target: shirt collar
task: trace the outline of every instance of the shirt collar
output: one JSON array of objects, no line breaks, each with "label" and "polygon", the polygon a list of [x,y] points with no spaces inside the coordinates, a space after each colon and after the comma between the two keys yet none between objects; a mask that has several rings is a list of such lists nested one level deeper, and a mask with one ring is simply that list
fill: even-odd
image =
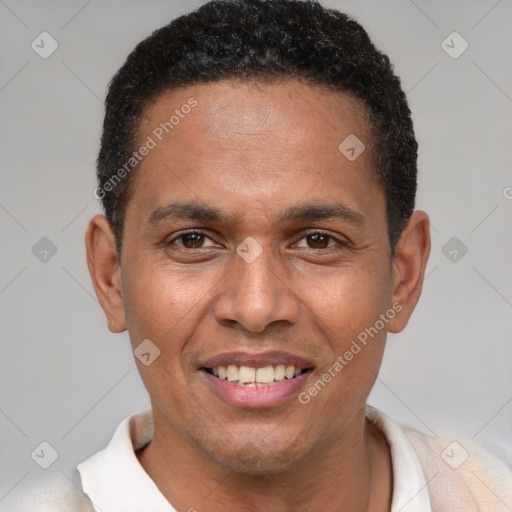
[{"label": "shirt collar", "polygon": [[89,497],[97,509],[102,512],[139,512],[143,510],[153,512],[176,512],[165,498],[156,485],[143,468],[136,457],[136,451],[147,445],[153,439],[153,422],[150,408],[133,414],[122,421],[116,430],[112,439],[106,448],[91,457],[77,466],[81,476],[83,490]]},{"label": "shirt collar", "polygon": [[376,425],[383,433],[390,447],[393,472],[393,492],[391,512],[431,512],[431,506],[429,497],[428,486],[419,458],[414,448],[404,432],[401,426],[385,414],[373,407],[367,405],[366,417]]},{"label": "shirt collar", "polygon": [[[136,452],[146,446],[153,439],[153,421],[150,408],[135,413],[123,420],[116,430],[112,439],[106,448],[78,465],[84,491],[100,512],[139,512],[143,510],[154,512],[176,512],[140,464],[136,456]],[[375,408],[367,406],[367,418],[375,424],[383,433],[390,447],[393,471],[393,494],[391,512],[431,512],[427,483],[417,454],[400,426],[390,418]]]}]

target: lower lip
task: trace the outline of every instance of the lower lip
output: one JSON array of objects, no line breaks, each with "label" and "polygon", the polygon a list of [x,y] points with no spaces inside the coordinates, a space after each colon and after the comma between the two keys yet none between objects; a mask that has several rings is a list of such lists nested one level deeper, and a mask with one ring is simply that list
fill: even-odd
[{"label": "lower lip", "polygon": [[268,386],[258,387],[249,387],[241,386],[223,379],[216,377],[205,370],[201,370],[201,373],[206,379],[217,393],[226,401],[238,407],[249,408],[255,408],[274,407],[297,395],[298,391],[302,387],[312,371],[307,371],[291,379],[285,379]]}]

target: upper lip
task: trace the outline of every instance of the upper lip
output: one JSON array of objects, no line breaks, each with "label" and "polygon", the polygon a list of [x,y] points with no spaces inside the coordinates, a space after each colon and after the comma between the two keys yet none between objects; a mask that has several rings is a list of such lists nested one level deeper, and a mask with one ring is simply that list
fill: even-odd
[{"label": "upper lip", "polygon": [[312,368],[313,364],[304,358],[287,352],[281,351],[254,352],[246,351],[236,351],[218,354],[204,361],[201,367],[208,368],[215,368],[221,366],[237,365],[258,368],[283,364],[287,366],[293,366],[300,369]]}]

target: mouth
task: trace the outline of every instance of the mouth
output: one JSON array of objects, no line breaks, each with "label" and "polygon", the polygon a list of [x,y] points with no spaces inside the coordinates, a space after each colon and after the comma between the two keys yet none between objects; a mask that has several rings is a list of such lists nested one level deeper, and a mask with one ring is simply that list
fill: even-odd
[{"label": "mouth", "polygon": [[297,395],[314,369],[313,365],[301,358],[284,353],[269,353],[256,355],[247,353],[231,353],[217,356],[205,362],[203,366],[199,368],[200,372],[205,378],[211,389],[222,400],[238,407],[249,408],[274,407]]},{"label": "mouth", "polygon": [[213,368],[203,367],[202,370],[221,380],[225,380],[238,386],[246,387],[259,388],[267,387],[275,385],[282,381],[294,379],[305,373],[312,371],[314,368],[299,368],[292,365],[279,364],[260,367],[241,366],[234,364],[226,366],[221,365]]}]

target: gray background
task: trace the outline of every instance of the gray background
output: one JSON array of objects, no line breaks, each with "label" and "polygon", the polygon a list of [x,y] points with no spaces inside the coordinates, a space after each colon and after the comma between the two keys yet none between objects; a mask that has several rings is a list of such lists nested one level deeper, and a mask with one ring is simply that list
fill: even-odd
[{"label": "gray background", "polygon": [[[111,335],[94,294],[86,265],[83,239],[88,219],[101,209],[92,192],[95,186],[94,172],[107,83],[136,43],[172,18],[204,2],[194,1],[34,1],[0,0],[1,64],[0,68],[1,164],[0,216],[2,233],[0,292],[2,351],[0,362],[0,416],[1,446],[0,500],[14,488],[39,480],[45,473],[65,471],[105,446],[122,418],[150,404],[137,372],[127,334]],[[470,438],[500,452],[500,444],[511,443],[512,421],[511,323],[512,297],[512,199],[511,151],[512,71],[510,64],[512,4],[511,0],[451,1],[342,1],[330,0],[323,3],[351,14],[366,27],[376,44],[390,56],[408,94],[420,146],[418,207],[427,211],[431,217],[433,245],[422,298],[405,333],[390,336],[384,363],[370,402],[402,422],[438,435],[453,431],[452,439]],[[43,470],[31,459],[31,452],[43,441],[49,442],[60,455],[49,469]],[[30,45],[43,30],[49,32],[60,46],[48,59],[42,59]],[[470,44],[467,50],[454,60],[440,44],[455,30]],[[51,240],[58,252],[43,263],[31,250],[43,236]],[[455,245],[442,249],[453,236]],[[447,42],[457,50],[461,41]],[[469,250],[462,257],[461,243]]]}]

